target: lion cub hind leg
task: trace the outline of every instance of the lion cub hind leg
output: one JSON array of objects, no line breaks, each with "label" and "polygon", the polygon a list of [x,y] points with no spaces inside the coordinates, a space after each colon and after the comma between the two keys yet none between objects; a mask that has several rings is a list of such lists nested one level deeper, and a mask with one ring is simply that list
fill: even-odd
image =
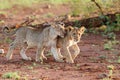
[{"label": "lion cub hind leg", "polygon": [[54,57],[57,62],[64,62],[63,57],[61,54],[60,52],[59,54],[59,50],[55,47],[52,46],[51,49],[51,53],[52,53]]},{"label": "lion cub hind leg", "polygon": [[60,51],[60,48],[57,48],[59,58],[64,59],[64,58]]},{"label": "lion cub hind leg", "polygon": [[27,60],[32,60],[31,57],[29,57],[25,54],[28,48],[27,46],[27,48],[23,47],[20,52],[20,54],[22,58],[22,59]]},{"label": "lion cub hind leg", "polygon": [[9,47],[9,48],[8,52],[6,56],[7,60],[8,60],[12,59],[13,51],[17,45],[17,43],[13,42],[12,42]]},{"label": "lion cub hind leg", "polygon": [[71,54],[72,56],[73,61],[77,56],[79,53],[80,55],[80,49],[78,45],[76,44],[71,46],[72,50],[74,50],[74,53]]}]

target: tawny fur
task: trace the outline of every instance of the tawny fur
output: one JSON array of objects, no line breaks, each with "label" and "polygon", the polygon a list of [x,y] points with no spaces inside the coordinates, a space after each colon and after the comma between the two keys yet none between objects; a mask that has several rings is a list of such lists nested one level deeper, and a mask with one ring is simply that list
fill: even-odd
[{"label": "tawny fur", "polygon": [[[59,53],[60,54],[61,54],[60,50],[63,49],[63,53],[62,54],[66,61],[66,62],[70,63],[74,63],[74,60],[80,52],[79,45],[78,47],[77,43],[80,42],[81,36],[84,32],[85,31],[85,27],[78,28],[74,28],[69,26],[69,27],[66,28],[66,36],[65,34],[64,38],[58,37],[57,40],[57,49]],[[71,53],[69,49],[71,47],[74,52],[75,53]]]}]

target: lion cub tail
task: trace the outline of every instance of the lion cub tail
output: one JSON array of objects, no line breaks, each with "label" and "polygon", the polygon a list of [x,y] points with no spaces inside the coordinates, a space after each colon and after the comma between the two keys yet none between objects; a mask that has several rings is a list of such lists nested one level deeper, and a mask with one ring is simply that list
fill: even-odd
[{"label": "lion cub tail", "polygon": [[6,36],[11,36],[15,34],[18,29],[18,27],[17,26],[13,26],[9,28],[8,26],[4,26],[2,30],[3,34],[8,35]]}]

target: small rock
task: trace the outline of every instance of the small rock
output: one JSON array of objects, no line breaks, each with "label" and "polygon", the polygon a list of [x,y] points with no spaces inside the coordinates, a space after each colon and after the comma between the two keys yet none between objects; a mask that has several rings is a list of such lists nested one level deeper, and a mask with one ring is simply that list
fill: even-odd
[{"label": "small rock", "polygon": [[109,76],[105,73],[103,73],[97,76],[99,77],[96,78],[100,79],[107,78]]},{"label": "small rock", "polygon": [[4,49],[0,49],[0,54],[3,54],[4,53]]}]

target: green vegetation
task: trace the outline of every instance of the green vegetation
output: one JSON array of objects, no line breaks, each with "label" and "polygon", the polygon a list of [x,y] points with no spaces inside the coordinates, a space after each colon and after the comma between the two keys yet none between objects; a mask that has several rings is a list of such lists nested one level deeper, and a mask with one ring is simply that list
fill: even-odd
[{"label": "green vegetation", "polygon": [[13,41],[8,37],[7,37],[4,39],[4,43],[11,43]]},{"label": "green vegetation", "polygon": [[109,65],[108,67],[107,65],[108,71],[109,69],[108,76],[107,78],[103,78],[102,80],[114,80],[112,79],[114,67],[113,65]]},{"label": "green vegetation", "polygon": [[19,72],[6,72],[8,73],[4,73],[2,76],[2,77],[4,80],[8,79],[13,80],[28,80],[27,77],[22,77],[17,73]]},{"label": "green vegetation", "polygon": [[[72,11],[76,13],[81,12],[79,13],[84,12],[91,12],[96,11],[94,10],[98,8],[94,5],[94,3],[90,1],[92,0],[83,0],[85,1],[81,0],[0,0],[0,9],[3,9],[10,8],[15,5],[30,6],[32,6],[32,4],[37,3],[47,3],[56,4],[60,4],[67,3],[65,4],[70,3],[71,3],[73,8],[74,9],[76,10],[74,11]],[[96,0],[100,5],[101,6],[103,7],[101,8],[110,8],[116,5],[117,4],[111,4],[114,2],[118,2],[119,4],[119,0],[114,0],[116,1],[110,0]]]},{"label": "green vegetation", "polygon": [[113,46],[111,41],[108,42],[104,44],[104,49],[109,50],[111,50]]},{"label": "green vegetation", "polygon": [[111,19],[107,16],[105,16],[105,19],[108,21],[105,23],[107,27],[104,32],[106,33],[114,31],[119,31],[120,29],[120,14],[116,14],[115,19],[116,19],[115,22],[111,22]]},{"label": "green vegetation", "polygon": [[35,0],[0,0],[0,9],[8,9],[14,6],[15,5],[16,5],[29,6],[36,2],[39,2]]},{"label": "green vegetation", "polygon": [[119,63],[120,63],[120,56],[118,56],[118,58],[116,62]]},{"label": "green vegetation", "polygon": [[111,65],[107,66],[107,67],[109,71],[109,78],[112,78],[114,67],[113,65]]},{"label": "green vegetation", "polygon": [[107,58],[107,56],[105,55],[100,55],[98,58],[101,60],[106,60]]},{"label": "green vegetation", "polygon": [[81,0],[72,0],[71,4],[72,8],[71,6],[72,10],[72,15],[74,16],[78,16],[79,15],[81,10],[80,11],[81,7],[80,9],[81,3],[85,2]]},{"label": "green vegetation", "polygon": [[[72,13],[75,17],[75,15],[84,14],[86,18],[87,16],[90,17],[88,16],[94,13],[92,12],[98,13],[96,14],[100,14],[100,11],[96,5],[90,0],[71,0],[71,3]],[[112,0],[96,0],[97,3],[101,6],[103,11],[105,12],[107,11],[105,10],[110,11],[115,9],[111,9],[117,5],[118,8],[119,4],[118,5],[119,2],[119,0],[113,0],[115,1]],[[112,4],[115,2],[116,3],[117,1],[118,3],[116,4]]]},{"label": "green vegetation", "polygon": [[47,13],[43,15],[43,18],[49,18],[54,17],[54,14],[52,13]]},{"label": "green vegetation", "polygon": [[120,56],[118,56],[117,64],[118,63],[120,63]]},{"label": "green vegetation", "polygon": [[108,50],[112,50],[114,45],[119,44],[120,42],[116,40],[111,40],[107,41],[104,45],[104,49]]},{"label": "green vegetation", "polygon": [[[63,4],[63,3],[68,3],[70,0],[47,0],[47,2],[52,3],[52,4]],[[42,1],[42,0],[41,0]],[[44,0],[43,1],[44,1]]]},{"label": "green vegetation", "polygon": [[68,2],[70,0],[0,0],[0,9],[8,9],[14,6],[15,5],[25,6],[28,7],[32,7],[32,6],[35,2],[36,4],[43,3],[47,3],[56,4],[60,4]]},{"label": "green vegetation", "polygon": [[19,74],[16,72],[8,72],[4,74],[3,73],[2,78],[6,79],[10,79],[19,80],[20,78]]},{"label": "green vegetation", "polygon": [[113,50],[113,46],[114,46],[120,43],[120,42],[116,40],[116,36],[117,36],[115,33],[115,31],[120,31],[120,14],[116,14],[115,16],[115,20],[113,23],[111,20],[108,16],[103,16],[105,20],[106,18],[107,22],[103,25],[99,27],[95,28],[91,28],[90,27],[89,32],[91,32],[95,34],[99,34],[100,33],[109,40],[104,44],[104,49],[109,50]]}]

